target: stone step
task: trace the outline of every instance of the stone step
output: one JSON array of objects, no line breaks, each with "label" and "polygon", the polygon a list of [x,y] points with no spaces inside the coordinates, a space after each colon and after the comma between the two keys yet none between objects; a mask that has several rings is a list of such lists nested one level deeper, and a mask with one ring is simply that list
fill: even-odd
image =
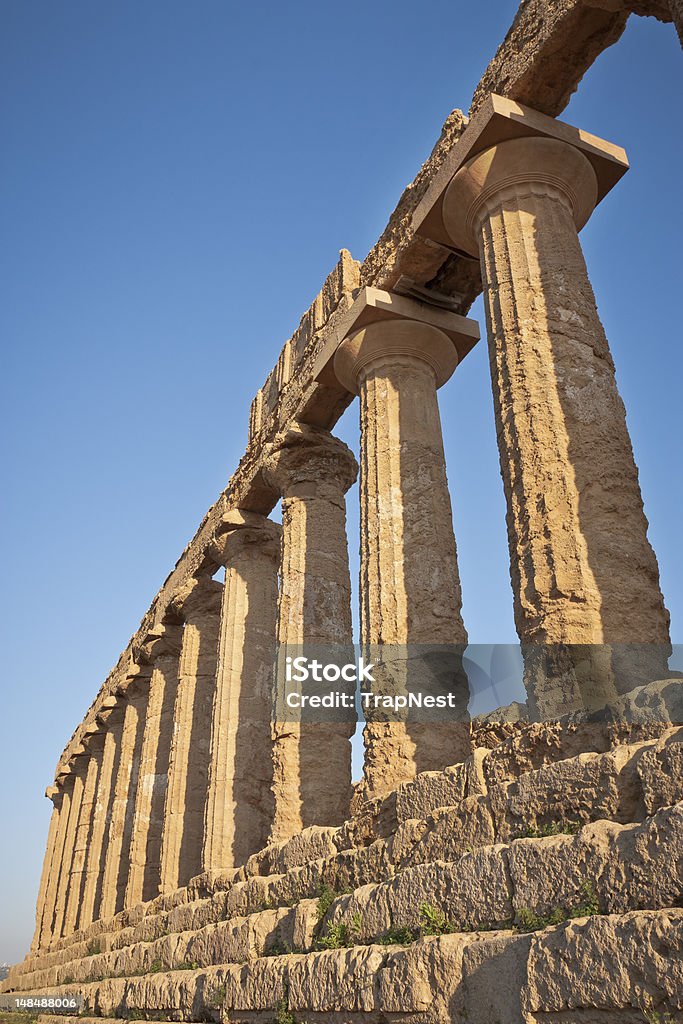
[{"label": "stone step", "polygon": [[[665,1021],[669,1024],[683,1022],[683,908],[577,918],[528,935],[508,930],[424,937],[405,947],[378,944],[263,958],[244,964],[222,965],[202,969],[150,974],[143,977],[112,979],[77,987],[85,1002],[82,1019],[168,1019],[185,1021],[230,1020],[231,1024],[256,1024],[276,1020],[384,1024],[404,1020],[413,1024],[451,1024],[455,1020],[476,1024],[574,1024],[578,1021],[629,1024]],[[64,986],[50,994],[68,994]]]},{"label": "stone step", "polygon": [[[342,851],[315,861],[304,861],[310,852],[334,849],[334,838],[341,830],[312,828],[279,847],[279,866],[291,865],[284,874],[246,876],[233,871],[213,880],[214,891],[206,897],[192,900],[198,886],[190,886],[118,915],[113,921],[97,921],[80,940],[44,954],[33,955],[13,969],[9,981],[30,973],[136,944],[151,942],[168,934],[197,930],[230,917],[253,914],[266,907],[283,907],[317,895],[322,887],[343,890],[385,880],[405,868],[437,860],[450,861],[472,850],[525,835],[542,835],[544,831],[576,829],[583,822],[604,818],[621,822],[639,820],[665,803],[683,797],[683,730],[673,728],[657,740],[619,746],[602,754],[591,753],[551,762],[516,779],[487,785],[484,767],[489,759],[486,751],[478,751],[464,763],[440,773],[425,773],[399,789],[397,803],[402,821],[394,835],[371,846]],[[459,773],[464,779],[457,792],[465,795],[455,807],[440,807],[421,821],[404,816],[448,795],[444,782]]]},{"label": "stone step", "polygon": [[683,900],[683,864],[672,858],[672,851],[683,851],[683,805],[663,809],[643,823],[627,826],[605,820],[585,826],[576,834],[514,840],[508,844],[488,845],[449,862],[435,861],[407,868],[390,880],[361,886],[351,893],[335,897],[330,891],[327,901],[306,898],[293,907],[262,911],[166,936],[8,979],[14,988],[33,989],[141,974],[157,970],[202,967],[214,964],[247,961],[281,949],[310,952],[320,944],[370,943],[427,930],[458,931],[514,927],[533,930],[564,917],[670,907]]}]

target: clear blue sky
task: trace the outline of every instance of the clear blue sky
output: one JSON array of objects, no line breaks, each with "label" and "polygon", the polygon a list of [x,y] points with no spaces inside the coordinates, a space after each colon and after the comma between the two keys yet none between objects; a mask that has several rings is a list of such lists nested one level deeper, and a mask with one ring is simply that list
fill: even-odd
[{"label": "clear blue sky", "polygon": [[[475,85],[512,19],[517,3],[368,2],[239,5],[222,0],[93,3],[88,0],[4,0],[2,7],[2,309],[3,521],[0,961],[21,958],[29,942],[50,805],[42,796],[61,750],[208,506],[223,488],[245,447],[249,403],[344,245],[361,260],[379,235],[405,184],[413,178],[453,106],[466,109]],[[616,360],[675,639],[683,640],[683,573],[678,530],[683,502],[680,458],[683,361],[680,332],[680,50],[672,27],[633,18],[624,37],[587,75],[564,118],[626,147],[633,168],[596,213],[583,235],[591,275]],[[485,349],[479,345],[440,394],[464,590],[466,623],[473,641],[514,641],[503,506]],[[339,425],[339,434],[357,448],[356,406]],[[354,576],[357,564],[357,507],[350,501],[350,534]]]}]

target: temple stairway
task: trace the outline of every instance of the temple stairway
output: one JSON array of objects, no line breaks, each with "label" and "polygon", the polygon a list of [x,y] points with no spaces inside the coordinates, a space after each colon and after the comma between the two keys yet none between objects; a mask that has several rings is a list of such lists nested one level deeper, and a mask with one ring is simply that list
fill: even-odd
[{"label": "temple stairway", "polygon": [[287,842],[266,848],[238,869],[195,877],[187,887],[124,911],[35,952],[11,971],[1,990],[24,995],[79,993],[87,1017],[162,1020],[256,1022],[383,1022],[497,1024],[531,1022],[596,1024],[683,1021],[683,727],[580,725],[564,722],[481,728],[472,756],[444,771],[424,773],[385,798],[366,806],[340,828],[308,828]]}]

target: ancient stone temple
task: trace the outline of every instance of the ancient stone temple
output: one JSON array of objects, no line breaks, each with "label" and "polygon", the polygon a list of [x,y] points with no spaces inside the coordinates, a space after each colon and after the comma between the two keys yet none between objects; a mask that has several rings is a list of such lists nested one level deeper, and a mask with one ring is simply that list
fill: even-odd
[{"label": "ancient stone temple", "polygon": [[[619,37],[631,13],[683,25],[680,0],[526,0],[475,93],[468,118],[457,110],[363,264],[344,251],[252,403],[247,449],[228,486],[211,507],[62,754],[47,794],[53,806],[31,952],[0,987],[3,992],[38,998],[77,993],[85,1017],[196,1021],[468,1024],[683,1021],[683,682],[669,670],[669,626],[614,366],[580,245],[579,231],[629,168],[623,148],[557,119],[590,63]],[[470,720],[462,655],[467,643],[437,393],[476,344],[488,344],[507,524],[515,619],[523,655],[527,705]],[[352,715],[313,721],[278,714],[275,695],[289,657],[305,649],[354,652],[345,495],[356,485],[361,499],[360,648],[377,663],[384,693],[409,692],[425,651],[438,651],[457,714],[439,721],[365,714],[363,779],[351,784]],[[357,457],[333,433],[336,421],[357,398],[362,432]],[[479,292],[485,297],[486,329],[466,316]],[[281,501],[282,524],[269,518]]]}]

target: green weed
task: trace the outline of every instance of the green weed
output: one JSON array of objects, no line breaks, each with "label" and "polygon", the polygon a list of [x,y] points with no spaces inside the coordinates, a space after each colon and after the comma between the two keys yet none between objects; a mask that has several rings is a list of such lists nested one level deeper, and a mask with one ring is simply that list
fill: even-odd
[{"label": "green weed", "polygon": [[457,931],[456,925],[447,919],[443,912],[428,903],[422,903],[419,910],[420,918],[420,933],[425,936],[435,936],[447,934]]}]

